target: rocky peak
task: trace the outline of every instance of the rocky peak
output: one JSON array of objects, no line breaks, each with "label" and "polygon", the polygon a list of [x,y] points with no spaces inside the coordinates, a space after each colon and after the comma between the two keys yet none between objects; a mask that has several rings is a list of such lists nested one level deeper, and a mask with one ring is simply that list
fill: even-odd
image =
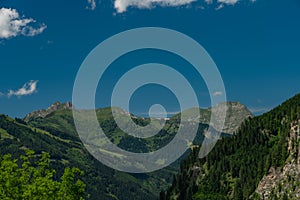
[{"label": "rocky peak", "polygon": [[50,114],[58,110],[63,110],[72,109],[72,104],[71,102],[61,103],[57,101],[56,101],[49,107],[45,110],[45,109],[35,111],[28,114],[26,116],[24,119],[24,121],[28,122],[29,121],[36,118],[44,118]]},{"label": "rocky peak", "polygon": [[[195,115],[194,109],[198,109],[200,108],[193,108],[182,112],[184,112],[189,116],[190,116],[188,120],[190,122],[197,122],[205,124],[209,124],[213,127],[218,131],[225,133],[232,134],[237,131],[237,130],[245,119],[247,119],[253,117],[253,114],[249,111],[247,107],[239,102],[223,102],[225,103],[220,103],[213,107],[205,109],[200,109],[200,116],[199,115]],[[219,128],[221,125],[221,114],[224,110],[224,106],[225,106],[226,114],[225,122],[223,127]],[[214,122],[210,121],[212,112],[212,109],[216,115],[215,117],[214,115]],[[175,117],[175,119],[180,117],[180,115],[176,115],[178,116],[173,117],[173,120]]]},{"label": "rocky peak", "polygon": [[[221,112],[221,110],[225,105],[226,113],[225,123],[221,131],[225,133],[233,133],[237,131],[237,130],[241,125],[244,120],[253,117],[253,114],[249,111],[247,107],[239,102],[227,102],[223,103],[220,103],[216,106],[211,109],[216,109],[216,113]],[[215,117],[218,118],[218,116]]]},{"label": "rocky peak", "polygon": [[62,110],[66,109],[70,109],[72,108],[72,104],[71,102],[61,103],[57,101],[53,103],[46,111],[51,112],[55,112],[53,111],[64,109]]}]

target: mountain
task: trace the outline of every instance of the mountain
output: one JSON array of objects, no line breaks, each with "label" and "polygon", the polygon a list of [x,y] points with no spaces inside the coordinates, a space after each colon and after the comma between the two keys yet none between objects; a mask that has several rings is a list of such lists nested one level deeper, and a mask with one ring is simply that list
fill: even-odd
[{"label": "mountain", "polygon": [[[52,161],[49,165],[57,171],[57,178],[63,174],[62,170],[67,166],[77,167],[83,170],[85,173],[83,180],[87,185],[87,193],[90,199],[134,199],[156,199],[156,194],[159,190],[157,189],[159,184],[163,186],[167,186],[168,177],[165,175],[168,170],[171,170],[168,174],[176,172],[172,168],[166,169],[164,173],[160,172],[153,178],[154,174],[140,175],[129,174],[116,171],[103,165],[97,160],[92,157],[88,151],[84,148],[73,127],[72,114],[70,109],[59,109],[44,118],[39,117],[28,123],[20,119],[13,119],[4,115],[0,115],[0,151],[1,155],[10,153],[16,158],[24,154],[24,149],[32,149],[38,154],[44,152],[48,152],[51,156]],[[107,111],[104,108],[103,112]],[[155,177],[161,177],[160,179]]]},{"label": "mountain", "polygon": [[[240,126],[243,121],[248,118],[252,118],[253,114],[249,111],[247,107],[239,102],[223,102],[225,103],[220,103],[216,106],[211,108],[204,109],[200,108],[193,108],[183,111],[185,114],[189,116],[189,117],[188,121],[192,122],[196,122],[204,124],[209,124],[211,116],[212,112],[212,108],[213,110],[214,108],[216,113],[220,113],[225,106],[226,114],[226,118],[224,126],[220,131],[215,124],[210,124],[210,125],[216,129],[220,132],[229,134],[233,134]],[[198,109],[200,114],[201,115],[194,116],[194,109]],[[181,114],[178,114],[174,116],[170,119],[179,119]],[[219,116],[215,116],[217,121],[219,120]]]},{"label": "mountain", "polygon": [[194,150],[181,164],[181,172],[174,177],[172,186],[165,192],[161,192],[160,199],[229,199],[234,199],[238,200],[243,199],[300,199],[300,137],[299,133],[300,119],[300,93],[269,112],[257,117],[251,118],[244,122],[236,133],[231,137],[222,138],[216,145],[206,158],[200,159],[198,157],[199,148]]},{"label": "mountain", "polygon": [[[28,148],[33,150],[38,154],[45,152],[49,152],[52,159],[51,166],[57,170],[58,178],[62,173],[61,169],[67,166],[75,166],[86,172],[83,179],[87,186],[87,193],[90,199],[157,199],[159,191],[168,187],[172,180],[172,178],[179,170],[179,161],[164,169],[152,173],[142,174],[131,174],[116,171],[105,166],[91,156],[83,146],[76,132],[73,120],[72,109],[72,104],[55,102],[47,109],[31,112],[23,119],[13,119],[4,115],[0,115],[0,153],[3,154],[9,153],[16,157],[24,153],[23,149]],[[106,134],[114,144],[126,150],[136,152],[147,152],[156,150],[167,144],[175,135],[179,125],[178,118],[174,117],[167,121],[164,127],[156,136],[145,139],[141,139],[135,138],[124,133],[118,128],[114,120],[111,112],[111,108],[102,108],[96,110],[99,122]],[[204,113],[208,113],[206,120],[199,124],[198,133],[195,142],[200,143],[203,139],[203,133],[208,127],[207,123],[210,111],[207,109],[201,109]],[[235,112],[239,116],[238,123],[249,117],[250,115],[244,106],[233,106],[230,112]],[[123,115],[130,115],[136,124],[144,126],[150,122],[150,119],[135,116],[123,110],[117,110]],[[238,128],[232,123],[227,123],[233,132]],[[188,155],[188,151],[182,158],[182,159]],[[236,115],[233,113],[230,116]]]},{"label": "mountain", "polygon": [[72,109],[72,103],[70,102],[65,103],[61,103],[57,101],[53,103],[49,108],[36,111],[33,112],[26,115],[26,117],[24,119],[25,123],[26,122],[33,120],[37,118],[44,118],[50,114],[58,110],[65,110]]}]

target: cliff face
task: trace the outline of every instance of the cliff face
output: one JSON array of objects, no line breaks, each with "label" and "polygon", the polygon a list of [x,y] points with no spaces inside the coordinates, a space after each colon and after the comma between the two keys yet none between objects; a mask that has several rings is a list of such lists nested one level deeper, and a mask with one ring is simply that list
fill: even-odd
[{"label": "cliff face", "polygon": [[269,200],[278,199],[300,199],[300,135],[299,130],[300,124],[300,120],[299,120],[291,123],[291,128],[289,136],[287,139],[288,157],[285,164],[282,168],[277,168],[271,167],[268,174],[263,177],[258,186],[252,199],[271,199]]}]

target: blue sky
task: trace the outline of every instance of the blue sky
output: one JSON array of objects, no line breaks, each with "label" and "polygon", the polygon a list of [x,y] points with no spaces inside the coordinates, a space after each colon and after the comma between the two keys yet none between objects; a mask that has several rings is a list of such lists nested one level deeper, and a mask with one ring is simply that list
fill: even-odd
[{"label": "blue sky", "polygon": [[[118,0],[96,1],[92,4],[84,0],[72,1],[0,0],[0,60],[0,113],[21,117],[30,111],[47,107],[55,101],[71,101],[73,85],[77,72],[81,64],[90,51],[101,42],[109,37],[122,31],[134,28],[151,26],[169,28],[179,31],[191,37],[200,43],[209,53],[219,68],[225,84],[228,100],[241,102],[257,113],[263,112],[279,104],[290,97],[300,92],[300,19],[300,2],[296,0],[260,0],[254,1],[246,0],[208,1],[170,0],[168,4],[159,3],[152,5],[146,0]],[[133,110],[141,113],[145,110],[144,106],[159,101],[157,94],[162,88],[155,88],[150,86],[143,91],[137,91],[135,96]],[[19,27],[4,32],[9,22],[6,15],[14,11],[18,13]],[[161,99],[169,103],[169,112],[176,111],[176,101],[171,93],[165,92]],[[97,107],[105,107],[110,103],[105,96],[98,94],[97,99]],[[148,61],[146,56],[136,61],[132,59],[125,59],[123,65],[129,65],[136,62]],[[206,95],[199,94],[203,106],[210,106]],[[162,62],[173,64],[168,56],[161,56]],[[108,73],[107,79],[111,81],[118,76]],[[111,85],[109,81],[107,87],[108,92]],[[191,74],[190,80],[194,80]]]}]

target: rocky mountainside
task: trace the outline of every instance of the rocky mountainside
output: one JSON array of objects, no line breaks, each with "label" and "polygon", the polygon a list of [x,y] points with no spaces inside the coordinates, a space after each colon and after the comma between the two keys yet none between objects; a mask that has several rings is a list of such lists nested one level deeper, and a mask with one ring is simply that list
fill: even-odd
[{"label": "rocky mountainside", "polygon": [[279,167],[277,168],[271,167],[267,174],[263,177],[258,186],[252,198],[257,197],[257,199],[271,200],[276,199],[287,199],[296,200],[300,199],[300,131],[299,133],[300,127],[300,119],[291,123],[291,129],[287,139],[287,146],[288,156],[283,167]]},{"label": "rocky mountainside", "polygon": [[[201,108],[193,108],[183,111],[183,112],[189,116],[188,121],[191,122],[196,122],[204,124],[209,124],[210,122],[211,115],[212,113],[212,109],[215,109],[216,114],[217,113],[221,112],[224,108],[225,106],[226,113],[226,117],[224,126],[221,130],[214,124],[210,124],[213,127],[220,132],[229,134],[233,134],[239,128],[241,124],[245,119],[252,118],[253,114],[249,111],[247,107],[239,102],[224,102],[226,103],[221,103],[214,107],[205,109]],[[193,111],[195,109],[199,109],[199,111],[200,115],[194,116]],[[180,114],[178,114],[171,118],[172,119],[178,119],[180,118]],[[218,115],[214,117],[216,117],[216,121],[220,120]]]},{"label": "rocky mountainside", "polygon": [[27,122],[36,118],[44,118],[48,116],[50,114],[58,110],[63,110],[72,109],[72,103],[70,102],[65,103],[61,103],[57,101],[51,105],[51,106],[46,109],[45,109],[34,111],[30,113],[25,116],[24,121]]},{"label": "rocky mountainside", "polygon": [[222,130],[217,130],[226,133],[232,134],[238,130],[244,120],[253,117],[253,114],[249,111],[247,107],[239,102],[228,102],[226,103],[222,103],[218,104],[215,108],[212,109],[216,109],[216,113],[218,113],[220,109],[225,106],[226,108],[226,117],[224,126]]}]

